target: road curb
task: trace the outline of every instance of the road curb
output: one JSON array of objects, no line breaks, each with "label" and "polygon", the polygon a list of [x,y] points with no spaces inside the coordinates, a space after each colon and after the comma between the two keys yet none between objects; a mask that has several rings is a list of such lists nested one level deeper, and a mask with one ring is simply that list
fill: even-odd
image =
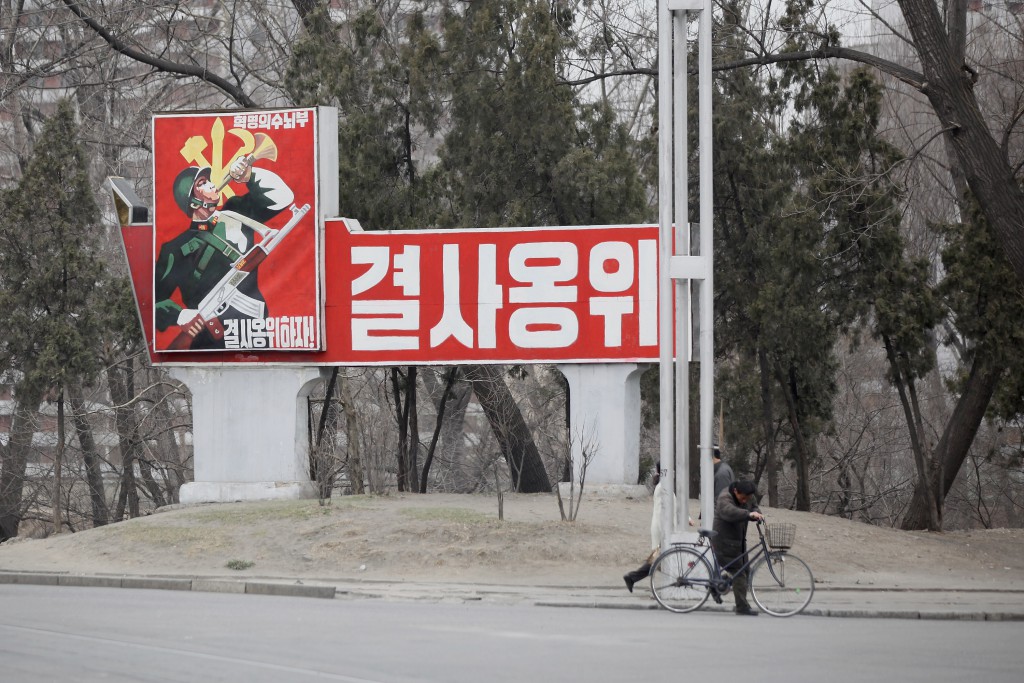
[{"label": "road curb", "polygon": [[89,575],[50,573],[12,572],[0,571],[0,584],[39,585],[74,587],[145,589],[249,594],[323,598],[334,599],[337,587],[331,585],[313,585],[300,583],[239,581],[206,579],[191,579],[168,577]]},{"label": "road curb", "polygon": [[246,582],[245,587],[245,593],[248,594],[324,598],[334,599],[336,592],[335,586],[311,585],[296,583],[272,583]]},{"label": "road curb", "polygon": [[[377,585],[365,586],[347,581],[335,582],[330,579],[317,579],[317,583],[304,583],[300,580],[270,577],[263,580],[249,580],[229,578],[122,575],[91,575],[54,572],[0,571],[0,584],[149,589],[333,599],[338,596],[360,599],[396,599],[395,595]],[[926,620],[987,621],[995,622],[1024,621],[1024,612],[980,610],[976,609],[913,609],[918,605],[909,605],[905,608],[868,608],[828,606],[827,600],[825,605],[811,603],[800,616],[843,618],[870,618]],[[559,590],[579,591],[580,595],[568,598],[541,597],[522,587],[500,590],[503,601],[513,600],[541,607],[649,610],[661,610],[653,600],[619,599],[604,595],[604,589],[591,587],[589,596],[586,587],[564,588]],[[490,593],[451,593],[434,584],[403,584],[404,590],[397,599],[418,600],[427,597],[435,600],[452,599],[478,603],[488,597]],[[698,611],[706,613],[730,613],[730,609],[708,604]],[[491,592],[504,587],[487,585]],[[916,592],[896,589],[900,593],[906,594]],[[883,592],[894,590],[882,588],[874,591]],[[464,591],[467,586],[461,585],[458,589]]]}]

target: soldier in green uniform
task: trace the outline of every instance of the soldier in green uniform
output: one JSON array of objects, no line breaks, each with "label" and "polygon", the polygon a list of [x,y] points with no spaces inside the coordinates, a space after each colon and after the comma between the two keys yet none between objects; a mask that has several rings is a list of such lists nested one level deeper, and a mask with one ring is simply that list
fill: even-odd
[{"label": "soldier in green uniform", "polygon": [[[267,240],[275,230],[258,231],[243,223],[220,219],[219,210],[233,211],[263,224],[291,205],[294,195],[281,178],[267,169],[253,168],[251,158],[241,157],[229,167],[229,180],[246,185],[247,192],[229,198],[220,210],[221,190],[212,180],[210,167],[189,167],[178,174],[173,185],[173,195],[176,203],[191,221],[188,229],[161,245],[155,269],[155,313],[157,330],[163,331],[172,326],[189,327],[197,318],[196,308],[237,259],[254,245],[257,234]],[[266,304],[255,273],[239,286],[239,293],[246,297],[246,313],[230,306],[221,316],[221,320],[267,316]],[[202,328],[192,341],[190,349],[224,349],[224,343]],[[184,307],[172,298],[176,290]]]}]

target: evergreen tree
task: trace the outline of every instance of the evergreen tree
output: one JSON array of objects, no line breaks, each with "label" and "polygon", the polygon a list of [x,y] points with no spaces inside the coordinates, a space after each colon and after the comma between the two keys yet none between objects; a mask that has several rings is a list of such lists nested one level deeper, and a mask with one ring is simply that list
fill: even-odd
[{"label": "evergreen tree", "polygon": [[[753,469],[767,472],[769,500],[779,506],[777,446],[787,446],[785,454],[794,461],[796,477],[795,508],[810,510],[810,468],[813,460],[815,436],[827,425],[834,390],[834,316],[828,304],[821,265],[825,247],[825,227],[817,214],[808,210],[810,179],[815,172],[794,149],[793,132],[778,125],[791,100],[792,82],[778,82],[777,75],[735,71],[719,76],[715,111],[716,273],[716,352],[727,360],[722,364],[723,399],[730,403],[757,397],[759,410],[736,406],[729,413],[760,415],[756,422],[729,420],[733,441],[763,451],[765,460]],[[726,61],[744,50],[743,3],[732,3],[724,10],[717,57]],[[743,381],[737,376],[756,368],[757,384]],[[805,75],[813,81],[818,74]]]},{"label": "evergreen tree", "polygon": [[67,100],[60,102],[54,116],[46,123],[41,138],[16,188],[4,194],[0,222],[0,330],[0,368],[8,369],[14,379],[15,417],[10,442],[4,451],[0,481],[0,541],[17,535],[23,509],[23,489],[36,411],[45,394],[53,389],[60,399],[66,386],[98,371],[95,345],[101,334],[100,316],[110,292],[97,251],[102,228],[87,171],[87,160],[79,139],[73,108]]},{"label": "evergreen tree", "polygon": [[450,102],[449,129],[439,153],[440,163],[429,177],[437,197],[435,224],[448,227],[563,225],[637,222],[649,216],[643,183],[632,155],[632,143],[605,103],[584,105],[562,81],[558,60],[569,46],[571,17],[538,0],[486,0],[446,10],[443,18],[444,54],[437,68],[448,76],[441,81]]},{"label": "evergreen tree", "polygon": [[394,12],[405,11],[396,3],[390,14],[374,3],[353,4],[354,16],[343,26],[332,21],[325,2],[305,17],[306,32],[295,46],[286,79],[292,99],[301,106],[330,105],[339,109],[339,204],[344,215],[358,218],[368,229],[395,229],[420,227],[422,194],[419,189],[419,160],[438,124],[439,113],[434,84],[428,74],[439,51],[436,32],[430,30],[422,8],[396,18]]}]

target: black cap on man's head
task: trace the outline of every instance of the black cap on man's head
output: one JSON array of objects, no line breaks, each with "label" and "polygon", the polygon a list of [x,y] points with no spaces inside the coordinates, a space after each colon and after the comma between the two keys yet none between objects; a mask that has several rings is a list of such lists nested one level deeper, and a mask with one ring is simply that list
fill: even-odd
[{"label": "black cap on man's head", "polygon": [[753,481],[749,480],[735,481],[733,485],[733,490],[744,495],[753,495],[756,491],[756,487]]}]

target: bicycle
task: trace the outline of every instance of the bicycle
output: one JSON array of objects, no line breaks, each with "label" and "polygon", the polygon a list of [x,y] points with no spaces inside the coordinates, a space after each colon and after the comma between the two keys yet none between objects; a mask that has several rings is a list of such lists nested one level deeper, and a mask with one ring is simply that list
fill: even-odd
[{"label": "bicycle", "polygon": [[[765,521],[757,521],[759,540],[757,546],[724,567],[720,566],[710,544],[714,531],[701,528],[697,543],[677,543],[658,556],[650,571],[651,588],[658,603],[670,611],[684,613],[699,609],[711,595],[720,605],[723,597],[731,590],[735,575],[749,568],[749,587],[754,602],[765,612],[773,616],[784,617],[798,614],[810,603],[814,592],[813,575],[806,563],[788,552],[795,538],[795,524],[767,524],[768,538],[764,531]],[[732,567],[744,559],[742,566]]]}]

